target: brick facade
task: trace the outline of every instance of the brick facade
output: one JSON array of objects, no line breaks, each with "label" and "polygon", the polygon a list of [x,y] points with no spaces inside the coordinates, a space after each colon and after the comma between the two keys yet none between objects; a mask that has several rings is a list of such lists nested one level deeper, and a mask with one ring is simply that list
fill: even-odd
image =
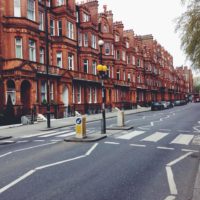
[{"label": "brick facade", "polygon": [[[96,67],[99,63],[100,51],[98,44],[98,40],[102,39],[104,41],[103,52],[103,64],[108,67],[107,73],[108,77],[105,81],[106,95],[106,108],[109,110],[115,107],[128,109],[138,105],[148,105],[153,101],[183,99],[192,93],[192,73],[187,67],[181,68],[174,68],[173,63],[173,57],[154,39],[152,35],[136,36],[133,30],[125,30],[122,22],[113,22],[113,13],[105,5],[102,13],[98,13],[98,1],[92,0],[79,4],[75,4],[75,0],[62,1],[56,0],[51,0],[51,6],[48,0],[47,4],[49,35],[49,68],[51,111],[56,113],[56,117],[61,117],[71,114],[76,110],[82,113],[95,113],[100,112],[102,99],[101,96],[101,82],[96,71]],[[46,79],[45,50],[46,46],[45,39],[45,13],[43,0],[1,0],[0,9],[0,68],[1,72],[0,83],[0,93],[1,91],[0,104],[2,110],[5,107],[8,95],[11,95],[15,109],[17,115],[28,114],[33,107],[40,113],[46,113],[46,101],[47,97],[46,84]]]}]

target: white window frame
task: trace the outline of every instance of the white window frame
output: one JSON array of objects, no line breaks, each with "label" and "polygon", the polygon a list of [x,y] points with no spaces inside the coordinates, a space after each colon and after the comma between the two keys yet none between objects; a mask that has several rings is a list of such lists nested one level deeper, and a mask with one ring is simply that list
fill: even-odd
[{"label": "white window frame", "polygon": [[72,22],[68,21],[67,24],[67,37],[71,39],[74,39],[74,24]]},{"label": "white window frame", "polygon": [[84,13],[83,14],[83,22],[87,22],[90,21],[90,18],[88,14]]},{"label": "white window frame", "polygon": [[125,82],[126,80],[126,71],[124,69],[123,74],[123,78]]},{"label": "white window frame", "polygon": [[21,0],[14,0],[14,17],[21,17]]},{"label": "white window frame", "polygon": [[97,87],[93,88],[94,94],[94,103],[97,103],[97,88],[95,88]]},{"label": "white window frame", "polygon": [[110,47],[110,43],[105,43],[104,47],[105,45],[105,55],[110,55],[111,54]]},{"label": "white window frame", "polygon": [[[36,43],[33,39],[29,39],[29,59],[31,61],[36,62]],[[31,41],[32,43],[31,45],[30,43]]]},{"label": "white window frame", "polygon": [[45,55],[44,48],[42,47],[40,47],[40,63],[44,64],[45,60]]},{"label": "white window frame", "polygon": [[63,68],[61,67],[63,67],[62,56],[62,52],[60,51],[56,53],[56,63],[57,67]]},{"label": "white window frame", "polygon": [[92,102],[92,87],[89,87],[89,92],[88,99],[88,103],[91,104]]},{"label": "white window frame", "polygon": [[88,33],[84,33],[84,47],[88,47],[88,43],[89,39],[88,41],[89,38]]},{"label": "white window frame", "polygon": [[132,74],[128,73],[128,78],[127,76],[128,82],[131,82],[131,75]]},{"label": "white window frame", "polygon": [[74,70],[74,55],[72,53],[68,53],[68,69],[70,70]]},{"label": "white window frame", "polygon": [[41,84],[41,101],[42,103],[45,99],[47,102],[47,92],[46,81],[42,81]]},{"label": "white window frame", "polygon": [[124,51],[122,51],[122,60],[125,61],[126,61],[126,52]]},{"label": "white window frame", "polygon": [[[27,18],[30,20],[35,21],[35,0],[28,0],[27,5]],[[33,4],[33,7],[30,8],[31,4]]]},{"label": "white window frame", "polygon": [[93,75],[97,75],[97,69],[96,71],[97,63],[94,59],[92,62],[92,73]]},{"label": "white window frame", "polygon": [[39,30],[44,31],[44,13],[43,12],[39,12]]},{"label": "white window frame", "polygon": [[[88,71],[89,69],[88,70],[89,66],[89,60],[88,59],[84,59],[83,62],[83,67],[84,73],[88,73]],[[87,71],[86,69],[87,72],[85,72],[85,65],[86,67]],[[85,61],[86,61],[86,62],[85,63]]]},{"label": "white window frame", "polygon": [[97,42],[95,41],[97,41],[96,37],[97,38],[96,36],[92,34],[92,48],[96,49],[97,47]]},{"label": "white window frame", "polygon": [[53,82],[50,82],[50,101],[54,100],[54,86]]},{"label": "white window frame", "polygon": [[16,103],[16,93],[15,88],[7,88],[6,95],[6,104],[8,100],[8,96],[10,95],[12,103],[14,106]]},{"label": "white window frame", "polygon": [[[62,36],[62,20],[59,20],[57,21],[57,31],[58,31],[58,36]],[[61,21],[61,24],[60,24]],[[61,25],[61,26],[60,25]],[[60,32],[61,31],[61,32]]]},{"label": "white window frame", "polygon": [[16,58],[22,59],[23,57],[23,51],[22,38],[18,37],[16,37],[15,40],[15,50]]},{"label": "white window frame", "polygon": [[51,36],[55,36],[55,20],[51,19],[50,20],[50,34]]},{"label": "white window frame", "polygon": [[77,95],[77,103],[80,104],[81,104],[81,89],[82,89],[80,85],[78,86]]}]

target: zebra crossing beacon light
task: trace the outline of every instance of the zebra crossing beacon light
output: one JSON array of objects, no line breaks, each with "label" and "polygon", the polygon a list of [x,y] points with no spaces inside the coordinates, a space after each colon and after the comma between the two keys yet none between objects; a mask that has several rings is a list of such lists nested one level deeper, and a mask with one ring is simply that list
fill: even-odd
[{"label": "zebra crossing beacon light", "polygon": [[104,41],[99,39],[98,44],[100,48],[100,63],[97,67],[97,69],[99,76],[101,80],[102,94],[102,117],[101,130],[101,134],[106,134],[106,124],[105,107],[105,94],[104,79],[106,78],[107,66],[103,65],[102,49],[104,44]]}]

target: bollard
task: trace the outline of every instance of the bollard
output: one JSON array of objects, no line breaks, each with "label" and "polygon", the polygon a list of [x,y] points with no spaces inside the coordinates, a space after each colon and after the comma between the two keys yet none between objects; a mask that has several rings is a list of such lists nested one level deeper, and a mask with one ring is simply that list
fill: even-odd
[{"label": "bollard", "polygon": [[76,128],[75,126],[76,132],[76,138],[80,138],[81,139],[86,138],[86,117],[84,116],[80,116],[76,118]]},{"label": "bollard", "polygon": [[118,110],[117,119],[117,126],[124,127],[124,111]]}]

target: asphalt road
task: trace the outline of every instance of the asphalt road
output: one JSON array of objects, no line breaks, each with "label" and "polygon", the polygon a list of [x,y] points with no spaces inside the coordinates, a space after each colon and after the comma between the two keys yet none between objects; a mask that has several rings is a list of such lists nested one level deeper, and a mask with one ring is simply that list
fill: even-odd
[{"label": "asphalt road", "polygon": [[[127,126],[134,126],[134,129],[128,131],[114,130],[107,131],[108,136],[106,139],[93,143],[68,143],[63,141],[63,138],[74,134],[74,127],[67,127],[44,133],[33,136],[16,138],[14,143],[4,145],[0,145],[0,200],[7,200],[102,200],[190,200],[192,196],[192,191],[199,162],[200,132],[200,104],[187,104],[189,105],[172,108],[168,110],[140,113],[132,115],[126,115],[125,120]],[[100,131],[100,120],[87,124],[87,133],[92,134]],[[107,127],[115,127],[116,121],[115,117],[107,120]]]}]

